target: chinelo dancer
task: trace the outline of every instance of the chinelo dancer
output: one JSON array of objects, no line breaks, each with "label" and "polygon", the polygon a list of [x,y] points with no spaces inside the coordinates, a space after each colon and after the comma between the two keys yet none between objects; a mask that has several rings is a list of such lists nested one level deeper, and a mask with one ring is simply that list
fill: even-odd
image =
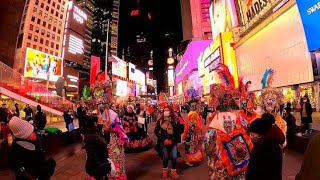
[{"label": "chinelo dancer", "polygon": [[265,73],[261,81],[263,90],[262,88],[260,99],[262,103],[262,108],[264,112],[265,113],[269,113],[274,115],[276,120],[275,124],[281,129],[285,135],[287,131],[287,127],[286,123],[278,113],[280,108],[280,105],[284,103],[284,97],[281,91],[271,87],[273,80],[274,71],[272,69],[268,69]]},{"label": "chinelo dancer", "polygon": [[127,107],[127,111],[124,116],[123,121],[123,125],[126,133],[129,139],[129,143],[127,147],[126,146],[126,151],[131,152],[139,152],[143,151],[148,150],[150,146],[152,143],[152,141],[147,132],[143,131],[143,129],[138,126],[138,118],[134,110],[134,109],[133,105],[128,105]]},{"label": "chinelo dancer", "polygon": [[112,91],[112,84],[110,80],[104,78],[105,74],[100,72],[97,76],[96,81],[92,87],[92,99],[96,109],[93,113],[96,113],[98,117],[98,122],[102,127],[102,131],[107,141],[109,142],[107,147],[108,151],[109,157],[115,165],[116,171],[115,175],[112,177],[107,177],[111,180],[127,180],[125,169],[125,154],[124,150],[125,150],[124,146],[128,143],[128,139],[125,133],[120,120],[117,113],[116,113],[108,107],[112,106],[111,105],[113,96]]},{"label": "chinelo dancer", "polygon": [[246,130],[246,121],[240,116],[234,113],[234,109],[237,109],[235,97],[239,94],[235,88],[234,80],[227,66],[220,64],[215,70],[219,76],[221,84],[213,84],[210,89],[211,99],[209,106],[215,108],[216,112],[209,125],[205,140],[205,148],[209,169],[209,180],[216,180],[220,179],[229,180],[245,180],[245,172],[248,166],[250,156],[250,152],[253,147],[250,137]]},{"label": "chinelo dancer", "polygon": [[193,166],[193,164],[201,162],[202,159],[204,155],[203,141],[205,133],[204,130],[204,124],[200,115],[198,114],[197,110],[197,106],[198,100],[194,99],[190,101],[190,112],[189,112],[185,123],[184,124],[184,131],[182,135],[182,140],[185,144],[185,154],[184,158],[186,165],[191,166]]}]

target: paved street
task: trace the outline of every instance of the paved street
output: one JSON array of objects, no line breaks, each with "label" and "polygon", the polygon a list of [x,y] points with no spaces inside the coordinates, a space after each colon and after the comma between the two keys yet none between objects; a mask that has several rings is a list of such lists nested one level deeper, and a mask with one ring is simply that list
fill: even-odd
[{"label": "paved street", "polygon": [[[85,152],[80,142],[70,145],[65,145],[60,140],[60,144],[47,147],[49,149],[53,149],[46,152],[57,161],[57,165],[55,173],[51,180],[86,180],[86,175],[84,170],[85,164]],[[148,151],[139,153],[126,154],[126,167],[129,180],[161,180],[161,169],[162,171],[161,161],[154,150],[152,149]],[[303,159],[303,155],[289,150],[284,150],[283,173],[283,180],[293,180],[300,168]],[[207,180],[207,168],[205,160],[197,166],[191,168],[183,166],[181,157],[179,160],[179,169],[182,176],[182,180]],[[0,179],[9,180],[14,179],[12,173],[9,171],[0,171]],[[154,123],[149,126],[151,139],[156,139],[152,131],[154,128]],[[316,120],[313,126],[318,130],[320,126],[320,121]],[[320,119],[320,113],[316,113],[314,118]]]}]

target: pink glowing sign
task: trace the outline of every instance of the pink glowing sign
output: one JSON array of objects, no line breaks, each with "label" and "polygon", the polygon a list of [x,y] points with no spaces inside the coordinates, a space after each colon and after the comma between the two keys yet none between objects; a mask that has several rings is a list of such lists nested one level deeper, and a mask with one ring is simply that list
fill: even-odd
[{"label": "pink glowing sign", "polygon": [[193,70],[197,70],[198,66],[197,63],[197,59],[202,51],[204,51],[205,48],[209,46],[212,41],[213,40],[195,40],[190,42],[181,60],[177,65],[175,71],[176,76],[175,79],[175,84],[177,84],[186,76]]}]

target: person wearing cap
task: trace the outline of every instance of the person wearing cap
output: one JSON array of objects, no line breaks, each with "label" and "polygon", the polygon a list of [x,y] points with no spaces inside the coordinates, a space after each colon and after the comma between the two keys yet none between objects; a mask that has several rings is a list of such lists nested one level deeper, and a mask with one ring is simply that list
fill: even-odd
[{"label": "person wearing cap", "polygon": [[56,163],[53,159],[46,160],[44,154],[40,150],[36,149],[35,140],[36,142],[36,134],[34,131],[34,126],[16,116],[14,116],[9,122],[9,127],[13,134],[14,138],[13,142],[11,146],[11,152],[10,150],[9,160],[11,164],[11,167],[14,171],[16,175],[16,179],[19,180],[35,179],[39,179],[43,180],[48,179],[53,175]]}]

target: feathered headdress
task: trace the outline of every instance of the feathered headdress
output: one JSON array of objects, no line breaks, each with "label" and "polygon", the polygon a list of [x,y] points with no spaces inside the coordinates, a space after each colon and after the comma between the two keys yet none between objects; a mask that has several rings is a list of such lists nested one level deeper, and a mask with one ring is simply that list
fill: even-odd
[{"label": "feathered headdress", "polygon": [[273,79],[274,72],[273,69],[269,68],[271,69],[267,69],[263,76],[262,80],[261,81],[262,85],[262,89],[266,88],[271,86]]},{"label": "feathered headdress", "polygon": [[106,78],[105,73],[103,72],[99,72],[96,77],[96,79],[93,85],[92,86],[91,90],[93,103],[96,104],[98,101],[98,103],[102,103],[109,106],[110,104],[111,106],[113,96],[112,91],[112,83],[108,77]]},{"label": "feathered headdress", "polygon": [[233,109],[235,105],[235,99],[233,98],[238,98],[239,96],[239,91],[235,90],[234,79],[229,70],[228,67],[223,64],[219,64],[217,68],[213,69],[217,74],[221,83],[222,84],[212,84],[210,88],[211,98],[209,105],[220,111],[228,111]]}]

